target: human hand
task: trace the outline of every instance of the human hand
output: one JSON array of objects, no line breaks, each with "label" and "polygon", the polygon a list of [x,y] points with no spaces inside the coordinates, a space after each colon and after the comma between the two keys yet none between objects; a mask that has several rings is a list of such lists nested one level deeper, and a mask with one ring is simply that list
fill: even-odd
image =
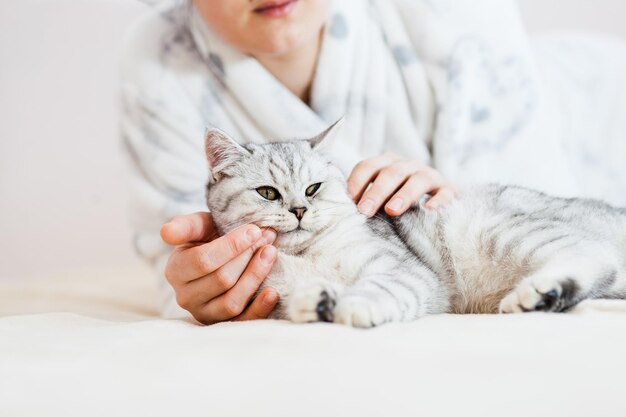
[{"label": "human hand", "polygon": [[426,208],[435,209],[452,201],[455,197],[456,192],[453,186],[449,183],[434,169],[416,160],[402,158],[398,155],[391,153],[386,153],[381,156],[365,160],[357,164],[348,178],[348,190],[358,204],[358,210],[369,217],[375,215],[383,204],[385,212],[391,216],[399,216],[411,207],[413,203],[426,194],[431,194],[431,198],[426,203]]},{"label": "human hand", "polygon": [[278,302],[279,295],[274,289],[266,288],[250,303],[253,296],[270,271],[276,259],[276,248],[271,245],[276,237],[276,233],[269,229],[263,231],[255,225],[242,226],[221,237],[217,235],[210,213],[202,212],[183,216],[178,216],[162,226],[161,237],[167,244],[176,246],[169,258],[165,270],[165,275],[175,291],[177,303],[192,314],[196,320],[204,324],[210,324],[227,320],[246,320],[267,318]]}]

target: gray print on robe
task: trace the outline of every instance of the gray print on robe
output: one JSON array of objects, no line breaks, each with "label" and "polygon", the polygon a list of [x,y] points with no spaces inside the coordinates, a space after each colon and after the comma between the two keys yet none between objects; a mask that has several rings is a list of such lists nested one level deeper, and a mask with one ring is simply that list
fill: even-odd
[{"label": "gray print on robe", "polygon": [[[478,40],[473,38],[464,38],[455,46],[448,63],[448,90],[445,105],[438,116],[446,120],[447,154],[462,164],[469,159],[484,152],[499,152],[525,128],[533,114],[536,98],[535,87],[531,82],[530,68],[519,58],[513,57],[497,60],[492,57],[489,50]],[[469,124],[472,128],[466,129]]]},{"label": "gray print on robe", "polygon": [[331,21],[328,28],[330,35],[334,38],[339,40],[344,39],[348,36],[348,27],[347,22],[345,18],[342,14],[336,14],[332,16]]},{"label": "gray print on robe", "polygon": [[396,61],[397,61],[400,66],[407,66],[411,64],[416,63],[418,59],[416,54],[414,48],[410,47],[407,45],[398,45],[392,48],[392,52]]}]

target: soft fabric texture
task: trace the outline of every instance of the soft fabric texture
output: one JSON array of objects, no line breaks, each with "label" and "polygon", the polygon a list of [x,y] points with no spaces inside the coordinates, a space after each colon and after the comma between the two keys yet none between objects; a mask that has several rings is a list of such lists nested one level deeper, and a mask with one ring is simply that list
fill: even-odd
[{"label": "soft fabric texture", "polygon": [[523,417],[541,415],[556,417],[623,417],[626,413],[623,391],[626,361],[626,301],[586,301],[569,314],[485,315],[440,315],[405,324],[390,324],[369,331],[328,324],[298,325],[280,321],[228,323],[205,327],[188,321],[158,319],[154,277],[146,271],[126,270],[99,272],[84,270],[25,284],[0,284],[0,415],[10,417],[139,416],[165,417],[198,415],[230,417],[408,416]]},{"label": "soft fabric texture", "polygon": [[548,415],[552,417],[623,417],[626,413],[622,387],[626,370],[626,301],[587,300],[569,314],[485,315],[438,315],[407,324],[394,324],[366,331],[328,324],[298,325],[280,321],[260,321],[202,326],[191,321],[159,319],[156,284],[150,270],[113,268],[109,270],[84,269],[13,283],[0,282],[0,416],[22,417],[129,416],[147,415],[161,417],[201,415],[227,417],[276,417],[338,415],[366,417],[386,415],[405,416],[526,417],[530,415]]},{"label": "soft fabric texture", "polygon": [[257,61],[230,48],[211,31],[188,1],[167,2],[136,26],[129,40],[122,69],[124,108],[123,131],[133,171],[132,186],[137,249],[153,263],[163,283],[163,302],[168,314],[181,314],[161,273],[170,249],[159,242],[158,227],[173,215],[203,210],[207,168],[202,149],[202,132],[206,126],[216,126],[249,143],[311,136],[345,115],[346,129],[333,154],[346,174],[357,161],[389,150],[433,164],[452,183],[499,182],[523,185],[560,195],[591,196],[626,205],[626,175],[620,155],[626,154],[626,76],[626,46],[609,39],[562,37],[531,42],[523,27],[514,0],[481,0],[457,3],[448,0],[336,1],[325,32],[309,108],[271,76]]}]

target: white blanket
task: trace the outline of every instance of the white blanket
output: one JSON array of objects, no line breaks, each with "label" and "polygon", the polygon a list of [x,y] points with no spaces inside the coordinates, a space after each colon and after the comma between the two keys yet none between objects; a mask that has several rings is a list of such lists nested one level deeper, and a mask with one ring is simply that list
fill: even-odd
[{"label": "white blanket", "polygon": [[227,323],[206,327],[187,321],[156,319],[156,292],[150,275],[140,271],[89,273],[83,271],[48,281],[0,287],[0,416],[194,416],[393,416],[478,416],[623,417],[626,413],[623,384],[626,379],[626,301],[587,301],[570,314],[532,314],[501,316],[433,316],[408,324],[392,324],[368,331],[327,324],[299,325],[274,321]]}]

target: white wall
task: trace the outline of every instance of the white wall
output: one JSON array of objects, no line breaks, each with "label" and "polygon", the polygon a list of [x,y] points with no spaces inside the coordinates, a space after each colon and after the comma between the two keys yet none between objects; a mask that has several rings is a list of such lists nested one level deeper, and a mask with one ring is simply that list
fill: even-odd
[{"label": "white wall", "polygon": [[[116,117],[117,53],[125,29],[144,7],[134,0],[0,0],[0,281],[88,266],[104,268],[135,263],[125,214],[125,185]],[[520,0],[531,29],[536,32],[552,28],[578,28],[602,30],[626,35],[626,0]]]},{"label": "white wall", "polygon": [[138,3],[128,0],[0,0],[0,280],[93,265],[104,267],[135,262],[125,215],[125,195],[116,112],[117,70],[117,53],[125,29],[141,10]]},{"label": "white wall", "polygon": [[550,31],[556,29],[569,29],[595,31],[615,34],[626,37],[626,0],[519,0],[524,16],[531,31],[536,32]]}]

